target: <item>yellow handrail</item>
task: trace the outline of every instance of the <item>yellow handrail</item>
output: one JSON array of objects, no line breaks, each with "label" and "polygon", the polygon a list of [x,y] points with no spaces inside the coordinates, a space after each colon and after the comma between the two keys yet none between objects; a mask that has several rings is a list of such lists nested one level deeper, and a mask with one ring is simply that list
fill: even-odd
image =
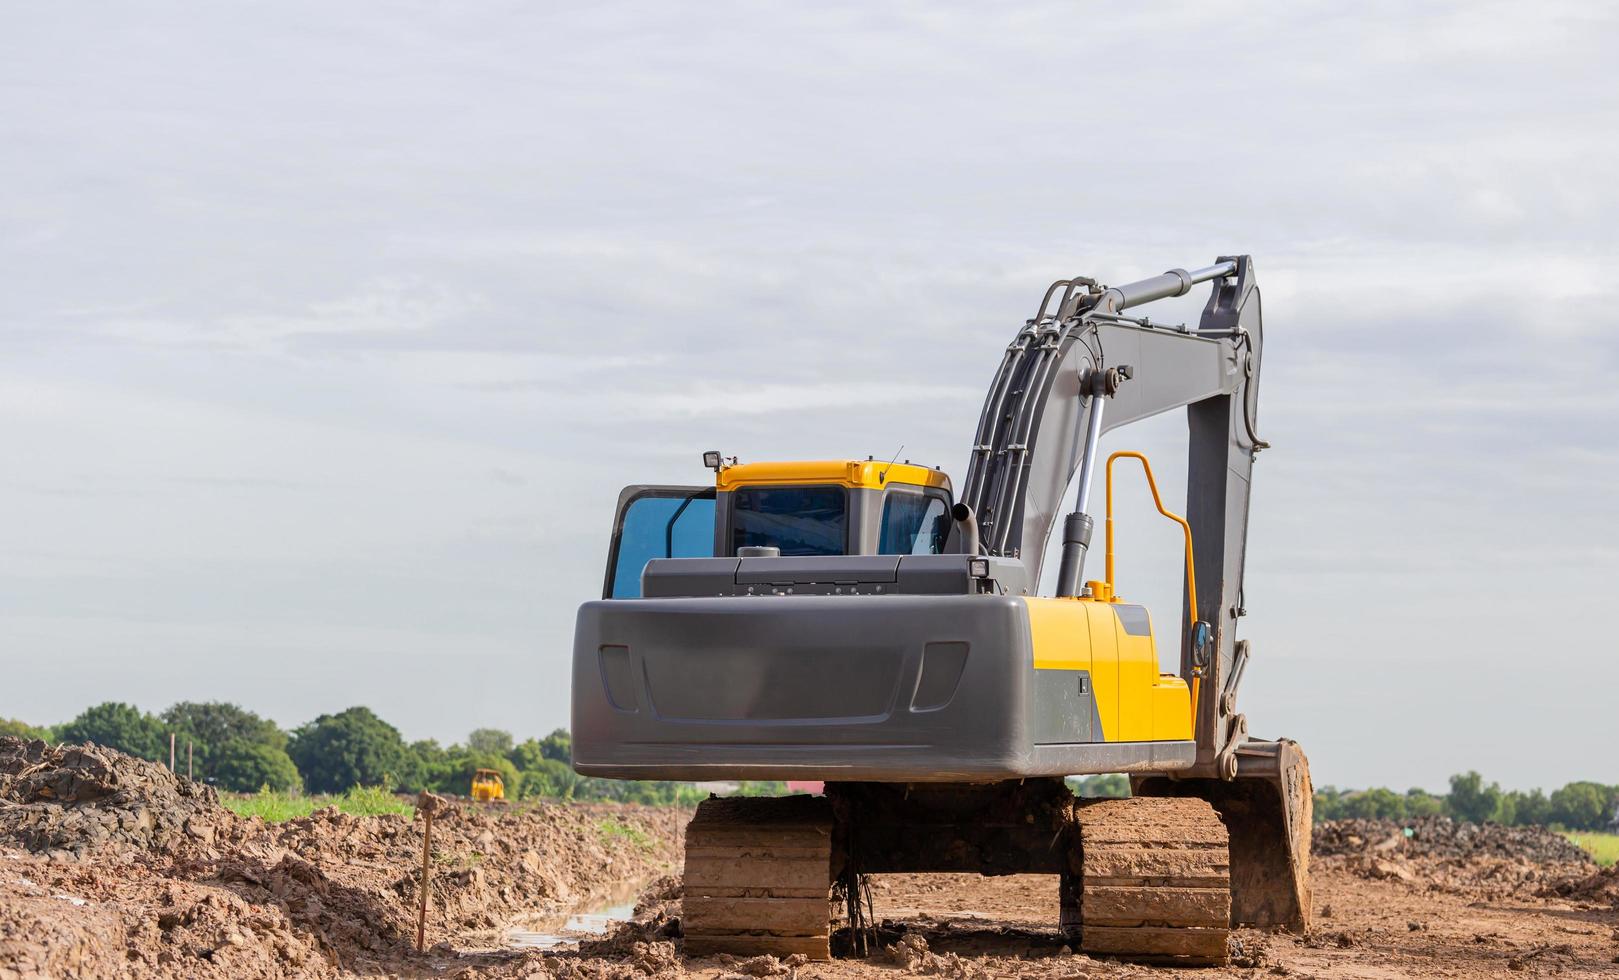
[{"label": "yellow handrail", "polygon": [[[1195,622],[1198,614],[1192,532],[1189,524],[1184,518],[1169,511],[1164,507],[1147,457],[1139,452],[1129,451],[1116,451],[1108,457],[1106,469],[1105,566],[1105,577],[1110,598],[1117,595],[1114,574],[1113,463],[1121,457],[1136,459],[1141,463],[1155,504],[1160,514],[1180,525],[1184,532],[1187,587],[1190,615]],[[1194,739],[1196,734],[1196,725],[1201,669],[1194,665],[1191,694],[1191,708]]]}]

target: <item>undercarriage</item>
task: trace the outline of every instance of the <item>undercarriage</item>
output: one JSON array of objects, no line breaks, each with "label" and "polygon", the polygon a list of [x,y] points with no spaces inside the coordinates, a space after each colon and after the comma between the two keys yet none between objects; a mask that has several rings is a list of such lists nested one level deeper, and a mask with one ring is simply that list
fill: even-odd
[{"label": "undercarriage", "polygon": [[1260,905],[1244,889],[1266,890],[1263,868],[1232,870],[1232,835],[1220,812],[1204,798],[1171,795],[1097,800],[1075,798],[1060,779],[979,784],[828,783],[824,797],[716,798],[703,802],[688,829],[683,927],[687,955],[803,954],[812,959],[829,959],[835,948],[859,955],[871,949],[873,917],[865,875],[891,873],[973,872],[988,875],[1044,873],[1060,876],[1059,900],[1051,919],[1076,948],[1093,956],[1189,965],[1221,964],[1227,961],[1227,936],[1233,924],[1251,924],[1242,916],[1233,917],[1234,904]]}]

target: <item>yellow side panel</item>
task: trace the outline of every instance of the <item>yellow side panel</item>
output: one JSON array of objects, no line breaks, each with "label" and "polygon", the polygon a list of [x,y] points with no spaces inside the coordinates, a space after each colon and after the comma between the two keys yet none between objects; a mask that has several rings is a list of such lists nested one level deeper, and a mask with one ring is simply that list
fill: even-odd
[{"label": "yellow side panel", "polygon": [[1087,604],[1068,599],[1025,597],[1030,623],[1035,669],[1092,670],[1092,661],[1088,615],[1082,607]]},{"label": "yellow side panel", "polygon": [[1121,664],[1117,633],[1116,617],[1107,603],[1081,601],[1076,603],[1085,609],[1090,624],[1092,667],[1091,680],[1098,713],[1102,724],[1104,741],[1121,741]]},{"label": "yellow side panel", "polygon": [[[1115,740],[1118,714],[1117,648],[1111,623],[1096,616],[1097,603],[1059,598],[1028,597],[1024,600],[1028,609],[1036,669],[1086,670],[1090,672],[1092,690],[1102,727],[1101,741]],[[1113,614],[1104,608],[1102,612],[1111,620]],[[1098,637],[1097,622],[1105,626]]]},{"label": "yellow side panel", "polygon": [[1190,695],[1185,681],[1176,675],[1159,675],[1153,694],[1153,740],[1188,740],[1192,738],[1192,727],[1190,713]]},{"label": "yellow side panel", "polygon": [[1030,597],[1024,600],[1028,609],[1035,669],[1088,670],[1104,741],[1150,741],[1191,739],[1190,701],[1186,683],[1177,676],[1159,674],[1154,637],[1127,634],[1110,604],[1106,602]]},{"label": "yellow side panel", "polygon": [[1153,635],[1130,635],[1107,604],[1095,603],[1107,611],[1117,638],[1120,703],[1117,741],[1147,741],[1153,739],[1153,724],[1154,692],[1159,672]]},{"label": "yellow side panel", "polygon": [[[1089,670],[1093,695],[1102,729],[1101,741],[1121,741],[1121,664],[1117,618],[1107,603],[1053,598],[1028,598],[1035,668]],[[1145,696],[1144,692],[1136,692],[1136,700]]]}]

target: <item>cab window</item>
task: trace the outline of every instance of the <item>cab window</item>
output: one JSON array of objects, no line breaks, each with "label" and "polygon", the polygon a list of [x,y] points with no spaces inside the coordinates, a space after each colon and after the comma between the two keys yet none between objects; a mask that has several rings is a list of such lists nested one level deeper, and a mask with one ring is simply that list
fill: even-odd
[{"label": "cab window", "polygon": [[885,495],[882,511],[878,554],[942,554],[949,529],[946,498],[934,492],[915,492],[894,488]]},{"label": "cab window", "polygon": [[640,577],[648,561],[657,558],[713,557],[715,493],[711,488],[692,491],[676,490],[649,490],[633,498],[624,508],[617,533],[610,574],[609,598],[640,598],[641,592]]},{"label": "cab window", "polygon": [[744,546],[776,546],[782,556],[841,555],[846,553],[848,510],[846,490],[836,486],[769,486],[765,487],[742,487],[732,491],[732,553]]}]

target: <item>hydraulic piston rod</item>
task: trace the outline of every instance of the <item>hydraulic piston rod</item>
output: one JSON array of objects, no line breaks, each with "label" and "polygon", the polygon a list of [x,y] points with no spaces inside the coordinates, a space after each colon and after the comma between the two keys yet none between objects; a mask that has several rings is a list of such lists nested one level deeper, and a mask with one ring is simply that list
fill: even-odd
[{"label": "hydraulic piston rod", "polygon": [[1226,261],[1189,272],[1183,269],[1172,269],[1158,276],[1106,289],[1092,308],[1095,312],[1116,314],[1125,309],[1165,298],[1185,295],[1195,284],[1236,274],[1236,261]]},{"label": "hydraulic piston rod", "polygon": [[1087,434],[1082,457],[1076,508],[1065,519],[1056,595],[1062,597],[1079,596],[1086,554],[1095,521],[1088,515],[1090,490],[1101,431],[1105,391],[1101,372],[1093,372],[1087,379],[1091,392],[1089,403]]}]

